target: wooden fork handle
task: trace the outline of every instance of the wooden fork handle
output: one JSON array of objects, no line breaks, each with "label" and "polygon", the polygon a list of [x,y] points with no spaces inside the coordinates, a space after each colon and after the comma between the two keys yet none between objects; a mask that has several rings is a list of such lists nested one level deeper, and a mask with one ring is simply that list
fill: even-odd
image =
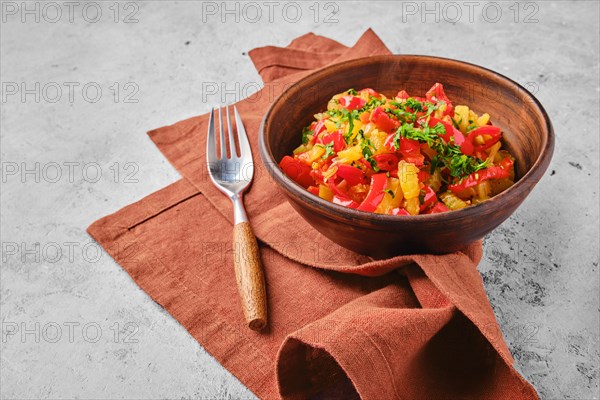
[{"label": "wooden fork handle", "polygon": [[234,253],[234,263],[237,283],[239,292],[246,321],[250,329],[258,331],[262,329],[267,325],[266,289],[263,269],[256,239],[249,222],[241,222],[234,225],[233,235]]}]

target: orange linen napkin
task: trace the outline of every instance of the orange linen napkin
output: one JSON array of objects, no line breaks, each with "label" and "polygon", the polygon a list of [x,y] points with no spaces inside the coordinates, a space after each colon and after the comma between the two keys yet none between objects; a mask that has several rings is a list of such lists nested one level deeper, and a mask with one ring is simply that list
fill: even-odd
[{"label": "orange linen napkin", "polygon": [[293,211],[270,179],[258,157],[257,140],[258,124],[276,94],[311,71],[333,62],[390,52],[370,29],[350,49],[327,38],[309,34],[294,40],[287,48],[263,47],[249,53],[265,82],[264,90],[237,104],[249,136],[257,166],[255,180],[245,199],[251,223],[258,237],[266,275],[268,295],[269,325],[261,334],[247,329],[238,296],[233,267],[231,203],[211,185],[204,164],[207,115],[196,117],[150,132],[150,137],[185,178],[91,225],[87,230],[154,300],[178,320],[213,356],[261,399],[341,398],[386,399],[537,399],[536,391],[512,367],[513,362],[488,301],[476,266],[481,257],[481,243],[476,243],[459,252],[442,256],[414,255],[376,261],[340,247],[315,231]]}]

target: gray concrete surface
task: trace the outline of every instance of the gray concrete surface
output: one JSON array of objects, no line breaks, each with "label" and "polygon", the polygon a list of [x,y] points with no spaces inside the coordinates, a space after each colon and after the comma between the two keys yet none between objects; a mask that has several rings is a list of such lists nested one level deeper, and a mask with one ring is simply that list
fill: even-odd
[{"label": "gray concrete surface", "polygon": [[[438,55],[469,61],[498,71],[531,88],[546,107],[556,128],[556,153],[547,174],[518,211],[485,240],[485,257],[479,269],[517,367],[545,399],[598,399],[599,286],[598,263],[599,11],[597,2],[498,2],[500,18],[493,4],[456,2],[461,13],[441,3],[401,2],[299,4],[303,12],[296,22],[295,4],[276,3],[270,20],[268,4],[256,2],[263,14],[238,2],[239,14],[224,14],[221,3],[186,1],[108,2],[63,4],[25,3],[33,13],[25,13],[21,2],[2,2],[1,34],[1,147],[2,169],[1,211],[2,225],[1,311],[2,329],[0,391],[1,398],[199,398],[204,399],[253,398],[252,394],[224,369],[167,314],[133,283],[117,264],[95,246],[84,230],[91,222],[175,181],[179,177],[143,132],[206,111],[227,88],[230,102],[260,81],[246,53],[259,45],[282,45],[310,30],[351,45],[368,26],[373,28],[394,52]],[[218,94],[208,94],[208,83],[220,87]],[[97,86],[103,91],[95,102]],[[57,86],[63,91],[57,101]],[[57,178],[57,164],[63,174]]]}]

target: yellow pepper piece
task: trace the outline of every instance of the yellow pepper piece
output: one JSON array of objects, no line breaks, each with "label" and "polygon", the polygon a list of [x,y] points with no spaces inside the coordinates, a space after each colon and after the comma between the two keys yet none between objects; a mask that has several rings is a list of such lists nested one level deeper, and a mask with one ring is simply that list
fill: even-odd
[{"label": "yellow pepper piece", "polygon": [[466,133],[466,129],[469,124],[468,122],[469,118],[469,109],[467,106],[461,105],[457,105],[455,108],[454,122],[458,125],[461,132]]},{"label": "yellow pepper piece", "polygon": [[402,202],[403,198],[403,194],[398,179],[394,178],[388,178],[387,181],[386,192],[383,199],[375,211],[375,213],[386,214],[391,210],[395,208],[399,207]]},{"label": "yellow pepper piece", "polygon": [[312,149],[300,155],[299,158],[309,164],[320,158],[325,152],[325,148],[321,145],[316,145],[312,147]]},{"label": "yellow pepper piece", "polygon": [[478,200],[484,201],[485,200],[489,199],[490,195],[492,191],[492,188],[489,181],[485,181],[481,182],[477,185],[475,186],[475,190],[477,194]]},{"label": "yellow pepper piece", "polygon": [[338,163],[349,164],[358,160],[363,157],[362,151],[360,145],[357,145],[341,151],[337,153],[338,157]]},{"label": "yellow pepper piece", "polygon": [[436,192],[440,191],[439,190],[442,185],[442,177],[440,172],[439,169],[435,169],[434,171],[427,180],[426,183],[429,186]]},{"label": "yellow pepper piece", "polygon": [[476,113],[471,110],[469,110],[468,126],[475,125],[477,124],[478,116]]},{"label": "yellow pepper piece", "polygon": [[307,144],[303,144],[297,147],[293,152],[294,155],[297,155],[305,152],[310,150],[313,146],[312,144],[308,143]]},{"label": "yellow pepper piece", "polygon": [[489,153],[487,160],[488,163],[492,163],[501,147],[501,142],[496,142],[488,151],[488,155]]},{"label": "yellow pepper piece", "polygon": [[328,132],[333,132],[337,130],[336,123],[334,122],[330,119],[326,119],[324,122],[325,128],[326,128]]},{"label": "yellow pepper piece", "polygon": [[328,111],[337,110],[342,108],[339,104],[337,100],[341,97],[347,94],[346,93],[346,92],[338,94],[337,94],[332,97],[331,100],[329,100],[327,107]]},{"label": "yellow pepper piece", "polygon": [[418,175],[419,169],[412,163],[408,163],[403,160],[398,163],[398,175],[401,187],[403,194],[406,199],[418,198],[420,190],[419,186]]},{"label": "yellow pepper piece", "polygon": [[369,99],[369,95],[367,91],[365,91],[360,93],[359,93],[358,97],[362,98],[364,100],[368,101]]},{"label": "yellow pepper piece", "polygon": [[376,130],[375,127],[375,126],[372,122],[368,122],[368,123],[364,125],[362,129],[363,129],[364,135],[368,138],[372,131]]},{"label": "yellow pepper piece", "polygon": [[443,203],[449,208],[453,210],[456,210],[461,209],[467,207],[467,203],[462,200],[454,194],[451,192],[445,192],[439,196]]},{"label": "yellow pepper piece", "polygon": [[406,199],[406,203],[405,207],[406,211],[408,211],[410,215],[417,215],[419,214],[420,206],[420,202],[418,198],[419,197],[416,198]]},{"label": "yellow pepper piece", "polygon": [[328,187],[324,185],[320,184],[319,187],[319,197],[329,201],[332,201],[334,194],[332,190]]},{"label": "yellow pepper piece", "polygon": [[477,126],[479,127],[487,125],[490,119],[490,115],[487,113],[483,113],[477,120]]},{"label": "yellow pepper piece", "polygon": [[325,182],[326,181],[337,172],[338,168],[333,164],[323,173],[323,177],[325,178]]},{"label": "yellow pepper piece", "polygon": [[373,148],[373,154],[375,155],[388,152],[390,151],[385,148],[384,144],[387,137],[387,134],[376,129],[369,134],[369,139]]},{"label": "yellow pepper piece", "polygon": [[444,103],[445,104],[441,104],[437,110],[435,110],[434,115],[434,117],[438,119],[442,119],[444,114],[444,112],[447,108],[447,105]]}]

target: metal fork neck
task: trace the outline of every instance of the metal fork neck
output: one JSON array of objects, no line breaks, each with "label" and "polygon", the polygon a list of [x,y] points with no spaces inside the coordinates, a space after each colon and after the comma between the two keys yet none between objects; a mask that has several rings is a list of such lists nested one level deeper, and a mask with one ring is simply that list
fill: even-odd
[{"label": "metal fork neck", "polygon": [[243,222],[248,222],[247,215],[244,208],[242,197],[242,193],[239,194],[235,194],[230,197],[233,204],[234,218],[234,225]]}]

